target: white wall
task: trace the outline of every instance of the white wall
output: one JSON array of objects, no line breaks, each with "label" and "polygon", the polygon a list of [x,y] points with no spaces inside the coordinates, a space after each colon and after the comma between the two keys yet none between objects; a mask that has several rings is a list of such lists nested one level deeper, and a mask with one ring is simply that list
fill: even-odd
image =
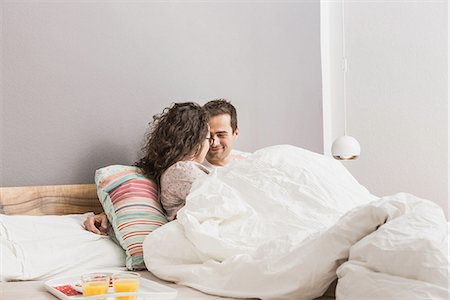
[{"label": "white wall", "polygon": [[0,2],[0,59],[0,94],[0,187],[2,184],[2,179],[3,161],[2,157],[3,151],[3,146],[4,142],[3,140],[4,122],[2,121],[4,113],[3,110],[4,101],[3,90],[4,92],[3,85],[3,58],[2,60],[3,54],[3,46],[2,48],[3,42],[3,6]]},{"label": "white wall", "polygon": [[[347,108],[348,134],[357,138],[361,144],[362,150],[361,156],[358,160],[344,163],[354,176],[374,194],[381,196],[403,191],[431,200],[442,206],[448,215],[449,177],[449,152],[448,57],[448,1],[442,1],[348,1],[345,6],[348,68],[347,83]],[[341,43],[332,41],[340,40],[329,36],[331,46],[324,52],[330,61],[327,68],[329,76],[324,78],[324,90],[332,90],[341,79],[342,73],[340,69],[333,67],[341,55]],[[329,153],[329,146],[338,134],[331,132],[331,127],[342,127],[342,114],[332,110],[332,105],[341,105],[342,98],[324,97],[324,111],[331,111],[330,115],[325,152]],[[337,23],[332,24],[325,30],[325,34],[332,32],[339,34],[341,7],[337,2],[322,2]]]},{"label": "white wall", "polygon": [[237,147],[248,152],[270,144],[289,143],[318,152],[322,152],[322,131],[320,49],[320,9],[318,1],[283,2],[215,1],[136,1],[132,2],[108,1],[2,1],[2,72],[3,78],[1,122],[1,181],[4,186],[79,183],[92,182],[95,168],[113,163],[130,164],[136,161],[143,135],[152,116],[174,101],[197,101],[201,103],[220,97],[228,98],[238,109],[241,132]]}]

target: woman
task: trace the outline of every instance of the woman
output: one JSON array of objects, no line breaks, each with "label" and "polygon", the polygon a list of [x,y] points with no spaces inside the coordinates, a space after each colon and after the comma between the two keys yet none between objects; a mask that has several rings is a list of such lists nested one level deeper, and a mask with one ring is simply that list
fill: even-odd
[{"label": "woman", "polygon": [[207,113],[201,106],[192,102],[176,103],[169,108],[164,109],[162,113],[154,116],[150,131],[147,136],[145,145],[142,150],[143,156],[136,164],[148,178],[153,179],[161,188],[160,200],[169,220],[175,219],[178,211],[184,204],[192,184],[196,179],[209,173],[208,169],[201,164],[204,160],[209,148],[211,140],[209,130]]},{"label": "woman", "polygon": [[[175,219],[178,211],[184,204],[192,184],[196,179],[209,173],[208,169],[201,164],[204,160],[212,140],[210,136],[207,113],[201,106],[192,102],[175,103],[170,107],[164,109],[162,113],[153,117],[149,133],[146,137],[146,142],[142,150],[143,156],[136,164],[147,177],[155,181],[161,187],[160,200],[169,220]],[[87,218],[84,224],[86,229],[97,234],[106,235],[108,221],[104,212]]]}]

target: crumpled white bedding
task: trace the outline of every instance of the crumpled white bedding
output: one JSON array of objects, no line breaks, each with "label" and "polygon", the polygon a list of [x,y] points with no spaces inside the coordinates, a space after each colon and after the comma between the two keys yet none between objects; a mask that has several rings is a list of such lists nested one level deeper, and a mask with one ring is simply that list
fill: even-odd
[{"label": "crumpled white bedding", "polygon": [[397,194],[372,203],[368,206],[352,211],[343,218],[367,224],[364,220],[369,214],[378,218],[373,221],[382,225],[376,230],[350,246],[348,261],[342,264],[337,270],[338,282],[336,293],[338,299],[444,299],[449,300],[449,239],[448,224],[441,209],[432,202],[420,199],[408,194]]},{"label": "crumpled white bedding", "polygon": [[125,254],[123,249],[112,241],[109,237],[101,236],[90,232],[84,229],[83,222],[91,213],[59,216],[42,216],[0,215],[0,281],[23,280],[42,280],[57,276],[66,276],[99,270],[117,271],[125,269]]},{"label": "crumpled white bedding", "polygon": [[205,180],[195,182],[184,208],[180,210],[176,220],[161,227],[148,236],[144,242],[144,257],[147,268],[158,277],[192,287],[211,294],[233,297],[250,297],[266,299],[311,299],[321,296],[336,277],[336,269],[339,279],[336,292],[338,299],[422,299],[417,296],[425,295],[433,299],[447,299],[448,239],[446,223],[442,210],[431,202],[404,193],[378,200],[359,184],[340,163],[330,158],[291,146],[273,146],[256,152],[247,159],[216,170]]}]

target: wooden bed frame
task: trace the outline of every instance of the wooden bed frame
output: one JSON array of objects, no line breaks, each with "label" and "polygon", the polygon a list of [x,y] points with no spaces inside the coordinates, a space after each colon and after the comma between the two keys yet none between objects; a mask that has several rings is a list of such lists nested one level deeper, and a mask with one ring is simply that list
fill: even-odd
[{"label": "wooden bed frame", "polygon": [[6,187],[0,188],[0,213],[8,215],[53,215],[76,214],[91,212],[99,213],[103,211],[102,207],[97,196],[95,184],[78,184],[74,185],[62,185],[40,186],[12,187]]},{"label": "wooden bed frame", "polygon": [[[79,214],[89,212],[99,213],[103,211],[102,207],[98,198],[95,184],[76,184],[74,185],[29,186],[21,187],[4,187],[0,188],[0,214],[13,215],[52,215]],[[25,281],[21,282],[0,282],[0,299],[24,299],[47,300],[56,300],[57,298],[45,290],[44,285],[42,281]],[[164,284],[178,291],[177,299],[216,300],[225,300],[232,298],[220,297],[206,294],[188,287],[161,280],[148,271],[139,271],[142,277]],[[324,296],[315,300],[331,300],[336,299],[327,293],[330,297]],[[332,286],[332,291],[334,291],[334,286]]]}]

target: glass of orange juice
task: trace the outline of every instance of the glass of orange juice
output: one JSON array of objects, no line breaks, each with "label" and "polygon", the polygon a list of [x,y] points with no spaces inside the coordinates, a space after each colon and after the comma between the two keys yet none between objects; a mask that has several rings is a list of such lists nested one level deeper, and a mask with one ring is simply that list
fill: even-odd
[{"label": "glass of orange juice", "polygon": [[[112,277],[114,290],[116,293],[123,292],[136,292],[139,290],[140,282],[140,274],[133,272],[121,272],[119,273],[115,273]],[[116,297],[116,300],[135,300],[137,296],[122,296],[120,297]]]},{"label": "glass of orange juice", "polygon": [[92,296],[106,294],[108,293],[109,284],[110,276],[106,274],[102,273],[92,273],[88,274],[82,275],[81,280],[82,284],[83,296]]}]

